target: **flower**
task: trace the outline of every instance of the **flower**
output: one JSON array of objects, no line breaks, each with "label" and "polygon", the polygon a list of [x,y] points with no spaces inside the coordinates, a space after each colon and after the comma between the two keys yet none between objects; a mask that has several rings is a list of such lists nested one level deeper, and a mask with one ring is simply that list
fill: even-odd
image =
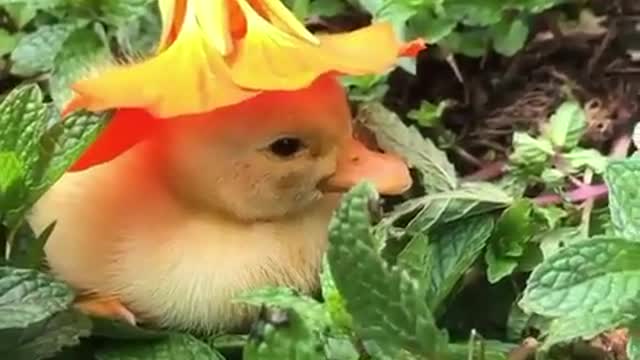
[{"label": "flower", "polygon": [[114,66],[73,84],[74,96],[64,109],[64,114],[80,108],[97,111],[115,108],[142,108],[154,116],[164,118],[193,113],[207,112],[216,108],[235,104],[255,96],[264,91],[279,90],[296,90],[310,85],[316,78],[327,73],[361,75],[382,72],[392,66],[400,55],[413,55],[424,46],[421,41],[405,44],[398,41],[389,23],[380,22],[349,33],[325,35],[315,35],[309,32],[279,0],[159,0],[163,26],[161,38],[155,56],[138,63]]},{"label": "flower", "polygon": [[74,94],[63,110],[63,115],[82,108],[92,111],[116,110],[108,125],[69,171],[77,171],[111,160],[152,134],[163,122],[192,116],[208,116],[214,118],[216,109],[232,106],[239,106],[255,97],[290,91],[301,91],[324,78],[342,74],[361,75],[384,72],[394,64],[399,56],[414,56],[426,46],[419,40],[408,43],[398,41],[389,22],[380,22],[348,33],[325,35],[315,35],[308,31],[279,0],[158,0],[163,26],[159,43],[153,56],[141,62],[114,66],[77,81],[71,86]]}]

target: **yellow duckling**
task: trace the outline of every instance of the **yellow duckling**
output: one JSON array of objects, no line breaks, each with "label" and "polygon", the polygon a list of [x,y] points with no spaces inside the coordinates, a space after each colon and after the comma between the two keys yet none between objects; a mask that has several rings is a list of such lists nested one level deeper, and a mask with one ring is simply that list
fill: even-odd
[{"label": "yellow duckling", "polygon": [[382,194],[400,194],[412,185],[408,169],[400,158],[368,149],[353,138],[351,118],[345,93],[335,76],[339,74],[357,75],[383,72],[401,55],[415,55],[422,44],[398,44],[390,24],[378,24],[346,34],[314,36],[277,0],[159,0],[164,28],[156,56],[142,62],[109,68],[91,78],[81,79],[73,85],[75,93],[64,112],[82,108],[94,111],[117,109],[108,126],[74,166],[37,202],[29,221],[38,232],[54,221],[58,222],[44,249],[52,271],[79,291],[78,307],[88,313],[180,329],[209,332],[243,327],[255,318],[256,311],[232,302],[235,295],[251,289],[272,285],[290,286],[308,294],[317,288],[321,259],[327,243],[327,226],[342,192],[361,180],[373,180]]},{"label": "yellow duckling", "polygon": [[411,179],[406,165],[395,156],[370,151],[351,137],[351,118],[343,90],[331,79],[322,79],[304,91],[264,94],[239,105],[166,123],[145,140],[114,160],[84,171],[66,174],[38,203],[31,218],[32,225],[39,231],[55,220],[57,225],[45,248],[47,259],[54,272],[77,289],[93,294],[79,306],[96,314],[146,321],[162,326],[203,331],[237,328],[252,320],[255,313],[231,301],[234,296],[246,290],[269,285],[287,285],[308,293],[317,288],[319,268],[327,242],[327,225],[340,196],[332,191],[348,188],[364,178],[374,181],[383,193],[398,194],[410,187]]}]

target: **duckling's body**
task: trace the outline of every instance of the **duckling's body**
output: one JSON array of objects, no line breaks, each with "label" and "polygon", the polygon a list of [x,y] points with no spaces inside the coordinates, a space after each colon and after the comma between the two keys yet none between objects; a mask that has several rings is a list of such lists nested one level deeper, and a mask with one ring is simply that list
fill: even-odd
[{"label": "duckling's body", "polygon": [[[84,171],[65,175],[65,181],[46,195],[32,217],[32,225],[39,230],[47,226],[51,218],[40,214],[58,214],[59,219],[46,251],[49,262],[56,274],[78,289],[108,296],[113,294],[140,320],[179,328],[211,331],[212,323],[218,328],[236,328],[247,324],[256,313],[231,302],[232,297],[246,290],[271,284],[290,286],[307,293],[316,288],[321,258],[327,242],[327,224],[340,196],[335,194],[326,195],[312,206],[297,213],[276,220],[244,222],[221,214],[190,209],[168,192],[141,160],[145,151],[143,145],[107,164]],[[127,173],[127,177],[113,177],[113,173]]]}]

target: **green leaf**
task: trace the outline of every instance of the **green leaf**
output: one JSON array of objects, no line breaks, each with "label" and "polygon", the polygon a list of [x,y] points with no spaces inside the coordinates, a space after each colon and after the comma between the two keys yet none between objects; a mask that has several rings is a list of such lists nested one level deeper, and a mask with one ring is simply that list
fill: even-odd
[{"label": "green leaf", "polygon": [[32,172],[38,160],[39,148],[39,140],[44,133],[46,128],[45,118],[46,108],[42,103],[42,94],[39,88],[35,85],[27,85],[13,90],[9,94],[0,104],[0,152],[14,152],[21,163],[25,172],[25,181],[29,186],[33,180]]},{"label": "green leaf", "polygon": [[611,216],[611,221],[616,232],[630,240],[636,241],[640,241],[640,214],[636,213],[640,208],[640,158],[629,158],[624,160],[612,161],[607,168],[605,175],[605,180],[609,188],[609,205]]},{"label": "green leaf", "polygon": [[456,171],[444,152],[438,149],[430,140],[423,137],[416,128],[405,126],[396,114],[388,110],[381,103],[368,103],[361,107],[357,119],[374,132],[378,144],[384,149],[400,155],[413,167],[420,171],[425,179],[423,184],[428,192],[437,192],[451,190],[457,187]]},{"label": "green leaf", "polygon": [[80,111],[72,114],[64,119],[63,121],[59,120],[54,123],[44,136],[42,141],[43,147],[47,150],[42,155],[46,161],[42,161],[47,164],[45,173],[39,184],[41,193],[47,189],[62,176],[67,169],[75,162],[84,151],[97,137],[106,124],[110,114],[108,113],[98,114],[85,111]]},{"label": "green leaf", "polygon": [[358,360],[362,358],[356,348],[354,347],[353,342],[350,338],[346,337],[340,338],[327,338],[325,346],[325,352],[327,360]]},{"label": "green leaf", "polygon": [[0,336],[4,340],[0,348],[0,355],[3,359],[22,360],[36,360],[49,358],[57,353],[65,347],[76,345],[80,342],[80,338],[89,336],[91,332],[91,321],[83,314],[72,310],[68,310],[56,314],[51,317],[30,326],[20,332],[19,340],[10,345],[6,342],[6,338],[0,331]]},{"label": "green leaf", "polygon": [[485,254],[485,260],[488,266],[487,271],[487,277],[490,283],[496,283],[513,272],[518,266],[518,259],[524,255],[527,243],[534,236],[535,228],[532,217],[533,205],[528,199],[518,199],[510,207],[503,212],[496,225],[495,231],[491,238]]},{"label": "green leaf", "polygon": [[0,57],[1,57],[12,52],[16,46],[18,41],[18,35],[10,33],[4,29],[0,29]]},{"label": "green leaf", "polygon": [[23,4],[13,4],[4,6],[5,11],[9,14],[12,20],[18,29],[22,29],[26,25],[34,19],[37,14],[38,10],[43,8],[37,5],[27,3]]},{"label": "green leaf", "polygon": [[345,196],[330,223],[328,259],[335,284],[345,300],[347,309],[353,317],[356,332],[362,339],[375,341],[384,352],[391,356],[404,349],[418,355],[434,355],[442,353],[446,342],[444,335],[440,332],[426,303],[424,291],[420,291],[416,280],[409,277],[408,273],[397,268],[390,268],[377,251],[377,242],[372,233],[369,210],[371,201],[377,201],[378,196],[372,184],[366,182],[356,186]]},{"label": "green leaf", "polygon": [[568,342],[577,338],[581,338],[590,339],[604,332],[626,324],[632,321],[636,316],[638,309],[638,304],[631,301],[622,307],[617,307],[601,308],[588,314],[588,317],[583,314],[578,314],[571,316],[565,316],[554,319],[551,323],[545,341],[541,350],[548,350],[551,346],[562,343]]},{"label": "green leaf", "polygon": [[526,133],[518,132],[513,133],[513,142],[514,152],[509,157],[510,161],[516,164],[527,166],[537,164],[543,164],[549,160],[554,153],[552,143],[548,140],[544,138],[538,139],[532,137]]},{"label": "green leaf", "polygon": [[94,30],[87,27],[74,30],[66,39],[62,45],[60,50],[55,57],[53,69],[50,80],[50,87],[51,95],[56,105],[60,109],[70,99],[72,92],[69,85],[76,80],[90,71],[95,64],[104,63],[111,59],[110,53],[103,43],[102,40]]},{"label": "green leaf", "polygon": [[494,284],[506,277],[510,275],[517,269],[518,265],[518,259],[515,257],[503,256],[499,256],[493,251],[487,250],[485,253],[485,261],[488,266],[487,271],[487,278],[490,283]]},{"label": "green leaf", "polygon": [[18,207],[26,195],[25,192],[24,179],[25,175],[23,166],[14,152],[0,152],[0,213],[6,212],[15,208]]},{"label": "green leaf", "polygon": [[294,289],[283,287],[266,287],[254,290],[251,290],[236,297],[234,301],[242,302],[248,304],[259,306],[266,305],[270,307],[276,307],[284,309],[292,309],[304,319],[309,321],[319,328],[328,327],[330,323],[328,315],[321,303],[307,296],[299,294]]},{"label": "green leaf", "polygon": [[25,221],[17,232],[11,247],[9,264],[14,267],[39,270],[45,265],[44,256],[44,246],[55,227],[55,222],[46,227],[39,235],[34,234],[32,228]]},{"label": "green leaf", "polygon": [[61,23],[54,25],[45,25],[40,27],[35,31],[21,38],[11,55],[11,59],[13,63],[11,70],[13,74],[24,76],[30,76],[42,72],[50,71],[53,68],[54,60],[62,45],[69,35],[78,25]]},{"label": "green leaf", "polygon": [[500,188],[490,183],[479,182],[475,183],[470,182],[461,184],[459,188],[455,190],[436,193],[411,199],[397,206],[386,218],[382,220],[382,224],[391,224],[412,214],[416,214],[406,226],[406,231],[413,233],[424,232],[436,224],[446,223],[467,217],[484,213],[508,206],[514,199]]},{"label": "green leaf", "polygon": [[459,280],[472,265],[480,254],[491,234],[494,225],[491,217],[483,215],[462,219],[452,223],[436,227],[430,232],[431,244],[430,248],[434,262],[431,272],[431,291],[428,297],[430,308],[436,310],[440,308]]},{"label": "green leaf", "polygon": [[640,294],[640,243],[617,238],[596,237],[564,248],[553,254],[534,270],[528,281],[520,306],[527,311],[550,317],[587,315],[613,308],[620,308]]},{"label": "green leaf", "polygon": [[95,336],[113,339],[138,340],[155,339],[166,337],[170,335],[170,333],[153,329],[148,329],[131,325],[123,321],[110,319],[101,317],[93,317],[91,320],[93,324],[92,335]]},{"label": "green leaf", "polygon": [[311,2],[310,10],[311,14],[319,16],[327,16],[325,17],[335,16],[347,10],[347,7],[345,2],[341,0],[317,0]]},{"label": "green leaf", "polygon": [[407,117],[411,119],[416,121],[420,126],[425,127],[433,127],[438,125],[441,117],[444,111],[448,107],[448,102],[442,101],[435,105],[427,101],[422,101],[419,109],[409,111]]},{"label": "green leaf", "polygon": [[33,270],[20,269],[8,267],[0,267],[0,330],[15,328],[24,328],[32,324],[45,320],[54,314],[66,309],[71,303],[74,297],[72,290],[65,284],[54,279],[50,276]]},{"label": "green leaf", "polygon": [[509,57],[515,55],[516,52],[523,48],[529,33],[529,28],[527,23],[521,18],[517,18],[510,21],[505,18],[492,28],[494,36],[493,41],[493,46],[496,51],[501,54]]},{"label": "green leaf", "polygon": [[599,151],[592,149],[585,149],[577,148],[565,154],[562,154],[562,158],[567,162],[570,168],[574,171],[584,170],[582,169],[587,168],[593,170],[597,174],[602,174],[606,169],[608,162],[608,158],[600,153]]},{"label": "green leaf", "polygon": [[281,359],[304,360],[314,360],[323,358],[324,349],[320,340],[295,311],[275,311],[271,312],[264,312],[262,319],[255,324],[248,342],[244,349],[243,356],[243,360],[277,360]]},{"label": "green leaf", "polygon": [[103,19],[115,25],[122,25],[129,21],[142,15],[146,12],[151,1],[152,0],[101,0],[99,3],[99,8],[102,13]]},{"label": "green leaf", "polygon": [[543,220],[549,229],[555,229],[559,225],[561,220],[567,217],[568,215],[567,211],[557,206],[538,206],[533,206],[533,211],[535,215]]},{"label": "green leaf", "polygon": [[432,263],[431,251],[429,247],[429,241],[426,235],[420,233],[413,236],[412,238],[402,251],[398,254],[397,259],[396,266],[398,266],[399,270],[406,271],[411,278],[418,280],[418,286],[425,284],[431,269]]},{"label": "green leaf", "polygon": [[164,360],[169,359],[192,360],[224,360],[224,357],[216,351],[197,339],[190,335],[184,334],[173,334],[165,338],[156,340],[111,342],[96,353],[96,359],[101,360]]},{"label": "green leaf", "polygon": [[567,101],[560,106],[550,118],[549,139],[556,147],[564,149],[572,149],[577,146],[587,126],[586,115],[580,104],[574,101]]},{"label": "green leaf", "polygon": [[437,17],[427,9],[421,9],[408,21],[409,33],[408,37],[413,38],[421,38],[428,39],[429,42],[433,43],[437,43],[450,34],[456,27],[457,23],[454,19],[439,17]]},{"label": "green leaf", "polygon": [[583,233],[582,229],[578,227],[563,227],[543,232],[535,236],[531,241],[538,243],[545,259],[551,256],[561,249],[564,246],[587,239]]},{"label": "green leaf", "polygon": [[323,258],[323,266],[321,274],[321,285],[325,308],[329,315],[333,323],[335,329],[340,333],[350,334],[353,327],[353,319],[346,309],[345,301],[335,285],[326,255]]}]

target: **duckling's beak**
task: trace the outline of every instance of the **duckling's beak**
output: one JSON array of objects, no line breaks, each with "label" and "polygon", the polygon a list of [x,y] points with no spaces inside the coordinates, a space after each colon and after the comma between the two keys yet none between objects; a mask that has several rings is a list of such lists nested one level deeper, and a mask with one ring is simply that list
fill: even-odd
[{"label": "duckling's beak", "polygon": [[328,192],[345,191],[363,180],[371,181],[376,187],[379,193],[387,195],[397,195],[403,193],[411,187],[412,181],[408,167],[403,160],[395,155],[372,151],[367,148],[360,142],[354,139],[350,139],[342,150],[338,158],[336,172],[321,184],[321,190]]}]

